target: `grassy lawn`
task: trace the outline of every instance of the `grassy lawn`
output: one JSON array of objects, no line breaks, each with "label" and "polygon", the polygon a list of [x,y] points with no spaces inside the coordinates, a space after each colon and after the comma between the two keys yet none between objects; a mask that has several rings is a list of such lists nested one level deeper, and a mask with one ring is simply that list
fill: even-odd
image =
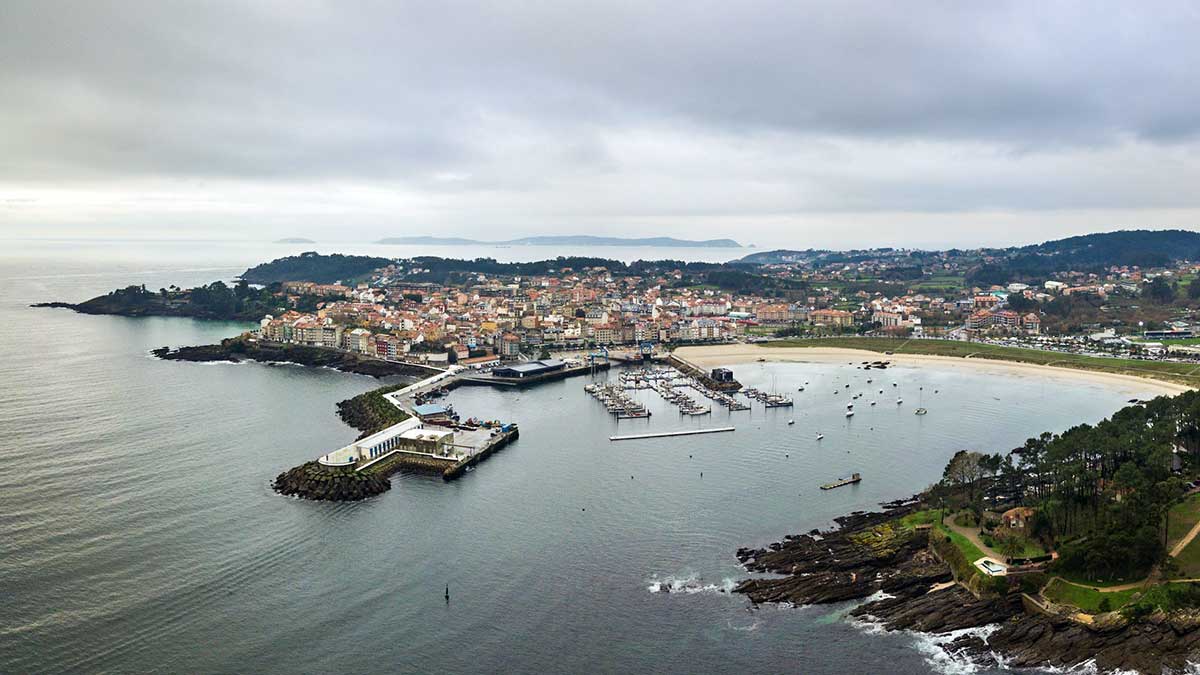
[{"label": "grassy lawn", "polygon": [[1173,578],[1200,578],[1200,537],[1197,537],[1182,550],[1179,555],[1174,558],[1176,569],[1170,576]]},{"label": "grassy lawn", "polygon": [[1108,610],[1115,610],[1125,605],[1138,590],[1134,589],[1104,593],[1093,588],[1074,585],[1055,578],[1043,591],[1043,595],[1056,602],[1072,605],[1088,613],[1095,613],[1102,611],[1100,607],[1102,600],[1107,599],[1109,604]]},{"label": "grassy lawn", "polygon": [[900,518],[899,522],[902,527],[910,528],[924,524],[933,525],[935,530],[950,538],[952,543],[959,548],[969,562],[972,563],[980,558],[985,557],[985,553],[969,540],[940,522],[941,511],[937,509],[927,509],[908,514]]},{"label": "grassy lawn", "polygon": [[985,553],[969,540],[958,533],[941,524],[935,524],[935,528],[950,537],[952,543],[959,548],[966,558],[968,562],[972,563],[980,558],[985,557]]},{"label": "grassy lawn", "polygon": [[[1039,545],[1035,542],[1025,537],[1018,537],[1022,546],[1021,550],[1011,557],[1018,558],[1032,558],[1046,555],[1046,551]],[[984,543],[998,552],[1001,551],[1003,538],[990,535],[986,533],[980,537]]]},{"label": "grassy lawn", "polygon": [[1138,337],[1132,339],[1136,342],[1155,343],[1160,343],[1166,345],[1174,345],[1193,346],[1200,345],[1200,338],[1178,338],[1156,339],[1150,339]]},{"label": "grassy lawn", "polygon": [[1189,496],[1171,508],[1168,523],[1167,550],[1169,550],[1185,536],[1200,518],[1200,492]]},{"label": "grassy lawn", "polygon": [[980,358],[1036,364],[1051,364],[1055,366],[1152,378],[1195,386],[1200,385],[1200,364],[1147,361],[1087,356],[969,342],[927,339],[832,337],[806,340],[787,340],[770,343],[769,347],[824,347],[857,349],[881,353],[890,351],[899,354],[931,355]]},{"label": "grassy lawn", "polygon": [[939,523],[941,511],[936,509],[928,509],[924,510],[916,511],[906,515],[899,519],[900,525],[907,528],[911,528],[923,524],[935,524]]},{"label": "grassy lawn", "polygon": [[1055,572],[1055,574],[1073,583],[1094,588],[1102,588],[1130,583],[1141,580],[1137,578],[1101,580],[1090,579],[1083,575],[1078,574]]}]

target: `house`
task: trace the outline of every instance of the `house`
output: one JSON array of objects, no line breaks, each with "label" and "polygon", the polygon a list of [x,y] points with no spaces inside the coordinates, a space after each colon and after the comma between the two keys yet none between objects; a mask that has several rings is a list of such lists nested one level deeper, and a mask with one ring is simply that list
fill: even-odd
[{"label": "house", "polygon": [[1001,522],[1002,526],[1010,530],[1016,530],[1023,533],[1027,532],[1036,511],[1033,507],[1016,507],[1005,512],[1001,516]]}]

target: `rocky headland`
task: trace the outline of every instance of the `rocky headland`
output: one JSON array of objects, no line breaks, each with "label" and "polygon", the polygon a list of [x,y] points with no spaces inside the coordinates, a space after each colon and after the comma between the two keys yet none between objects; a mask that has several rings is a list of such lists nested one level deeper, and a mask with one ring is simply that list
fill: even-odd
[{"label": "rocky headland", "polygon": [[964,631],[940,646],[947,651],[981,664],[1020,668],[1070,668],[1092,661],[1101,672],[1130,671],[1142,673],[1185,672],[1189,660],[1200,654],[1200,615],[1193,611],[1155,612],[1140,617],[1116,611],[1090,616],[1049,602],[1014,578],[1004,592],[980,588],[978,580],[956,579],[952,567],[939,552],[938,530],[905,526],[900,518],[913,510],[908,506],[892,503],[884,512],[856,513],[837,519],[837,529],[791,536],[761,549],[740,549],[736,555],[748,571],[782,576],[746,579],[734,589],[756,603],[779,602],[803,605],[862,600],[882,591],[883,595],[850,611],[855,620],[868,621],[890,631],[901,630],[937,634]]},{"label": "rocky headland", "polygon": [[277,344],[248,339],[243,336],[226,339],[217,344],[176,348],[164,347],[151,351],[156,357],[167,360],[203,362],[251,360],[268,363],[288,363],[316,367],[327,367],[346,372],[377,377],[400,376],[423,378],[440,371],[418,365],[388,361],[328,348],[299,345]]}]

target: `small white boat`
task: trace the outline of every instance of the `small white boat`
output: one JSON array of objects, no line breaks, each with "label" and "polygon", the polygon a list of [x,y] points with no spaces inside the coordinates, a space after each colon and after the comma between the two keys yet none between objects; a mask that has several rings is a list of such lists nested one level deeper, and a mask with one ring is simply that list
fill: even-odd
[{"label": "small white boat", "polygon": [[923,415],[927,414],[927,409],[923,408],[917,408],[915,412],[916,415]]},{"label": "small white boat", "polygon": [[854,415],[854,411],[852,410],[848,410],[845,414],[846,417],[851,417]]},{"label": "small white boat", "polygon": [[896,403],[899,405],[903,403],[903,399],[897,399]]},{"label": "small white boat", "polygon": [[794,419],[790,419],[787,423],[789,425],[793,425],[795,424],[795,420]]},{"label": "small white boat", "polygon": [[821,440],[824,438],[824,435],[819,433],[816,436],[816,440],[820,441]]},{"label": "small white boat", "polygon": [[854,407],[854,403],[850,403],[846,406],[848,409],[852,409]]},{"label": "small white boat", "polygon": [[876,405],[876,401],[870,401],[870,405],[872,406]]}]

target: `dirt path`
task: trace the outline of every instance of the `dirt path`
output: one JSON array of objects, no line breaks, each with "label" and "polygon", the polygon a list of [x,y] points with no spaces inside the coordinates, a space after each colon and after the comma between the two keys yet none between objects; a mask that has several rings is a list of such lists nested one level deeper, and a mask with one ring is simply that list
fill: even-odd
[{"label": "dirt path", "polygon": [[1170,557],[1177,557],[1183,550],[1200,532],[1200,521],[1198,521],[1191,529],[1184,538],[1181,539],[1171,550],[1169,554]]},{"label": "dirt path", "polygon": [[[945,524],[950,529],[966,538],[988,556],[1004,561],[1006,558],[992,548],[984,544],[979,537],[977,528],[960,526],[953,521],[953,516],[949,516]],[[973,563],[976,561],[967,561]]]}]

